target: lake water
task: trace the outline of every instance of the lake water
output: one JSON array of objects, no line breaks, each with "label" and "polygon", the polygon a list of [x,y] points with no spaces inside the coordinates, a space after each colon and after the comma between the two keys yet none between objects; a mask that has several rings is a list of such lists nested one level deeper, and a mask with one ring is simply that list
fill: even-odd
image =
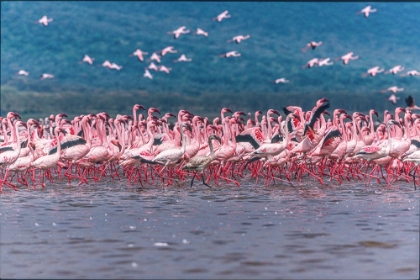
[{"label": "lake water", "polygon": [[338,279],[419,278],[419,191],[414,191],[412,184],[395,184],[390,187],[359,184],[335,186],[321,186],[313,181],[297,187],[285,186],[225,185],[209,189],[196,181],[192,189],[186,186],[154,187],[127,186],[126,181],[103,180],[102,182],[76,187],[59,181],[35,190],[23,187],[16,191],[6,187],[1,195],[0,278],[167,278],[237,278]]}]

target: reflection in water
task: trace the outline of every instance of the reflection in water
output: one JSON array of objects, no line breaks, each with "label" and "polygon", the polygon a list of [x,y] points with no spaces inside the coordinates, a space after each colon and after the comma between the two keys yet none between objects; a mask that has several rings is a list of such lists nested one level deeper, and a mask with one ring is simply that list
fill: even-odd
[{"label": "reflection in water", "polygon": [[0,217],[1,223],[0,248],[2,278],[226,278],[301,278],[416,278],[419,273],[419,193],[412,190],[412,186],[402,185],[389,188],[352,185],[315,187],[308,184],[298,187],[282,186],[256,187],[252,185],[203,188],[198,185],[192,188],[171,187],[153,188],[128,187],[118,182],[103,182],[89,186],[75,187],[58,183],[45,189],[13,191],[2,193]]}]

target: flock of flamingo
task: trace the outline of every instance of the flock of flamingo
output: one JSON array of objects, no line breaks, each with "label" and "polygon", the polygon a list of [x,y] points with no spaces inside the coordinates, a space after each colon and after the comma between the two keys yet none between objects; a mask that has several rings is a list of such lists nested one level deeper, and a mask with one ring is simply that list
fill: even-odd
[{"label": "flock of flamingo", "polygon": [[[64,113],[37,120],[30,118],[24,123],[17,112],[9,112],[1,121],[0,171],[0,192],[3,184],[16,190],[18,186],[45,186],[45,178],[51,182],[64,178],[70,184],[74,179],[81,185],[106,178],[119,179],[123,176],[129,184],[134,183],[154,185],[158,183],[166,185],[183,184],[191,176],[190,187],[197,177],[207,186],[212,180],[217,186],[222,181],[240,186],[243,180],[263,181],[265,185],[280,182],[290,184],[301,184],[305,178],[313,178],[323,185],[326,180],[340,184],[344,181],[365,180],[368,185],[372,180],[389,184],[398,180],[413,182],[415,190],[419,180],[416,176],[420,159],[420,115],[411,111],[420,109],[416,106],[412,97],[408,96],[405,100],[408,108],[397,107],[394,112],[385,111],[383,121],[375,130],[373,117],[379,113],[371,109],[368,116],[358,111],[350,115],[343,109],[333,109],[332,120],[327,121],[323,115],[329,115],[330,102],[325,98],[319,99],[309,112],[297,106],[283,107],[283,117],[277,109],[270,109],[266,112],[256,111],[254,115],[222,107],[220,116],[210,121],[207,117],[195,115],[184,109],[175,114],[167,113],[159,118],[160,110],[152,107],[147,110],[147,117],[136,112],[145,106],[135,104],[131,115],[118,114],[114,119],[105,112],[77,116],[70,121]],[[399,65],[387,71],[376,66],[368,70],[363,76],[374,76],[382,72],[396,74],[405,69]],[[162,57],[169,53],[178,53],[172,45],[151,54],[150,59],[159,64]],[[145,70],[144,77],[153,78],[149,70],[170,73],[171,68],[151,63]],[[313,58],[303,68],[333,65],[330,59]],[[176,38],[191,32],[184,26],[168,33]],[[342,60],[345,65],[359,57],[350,52],[335,60]],[[122,66],[107,60],[101,65],[110,69],[121,70]],[[142,62],[148,53],[138,49],[130,55],[135,56]],[[394,103],[398,99],[394,94],[405,89],[394,86],[381,92],[392,91]],[[231,16],[227,10],[212,19],[219,22]],[[366,17],[377,10],[369,6],[358,12]],[[312,41],[301,52],[319,47],[324,43]],[[239,43],[252,37],[239,35],[228,41]],[[225,58],[242,56],[237,51],[231,51],[219,56]],[[54,19],[43,16],[37,23],[47,26]],[[94,59],[86,54],[80,63],[93,64]],[[173,62],[188,62],[192,60],[183,54]],[[412,70],[400,76],[419,76],[419,72]],[[195,35],[209,36],[204,30],[197,28]],[[273,83],[288,83],[287,78],[278,78]],[[52,74],[44,73],[40,79],[55,78]],[[21,70],[17,74],[28,76],[28,72]],[[171,117],[177,118],[173,125],[169,121]]]},{"label": "flock of flamingo", "polygon": [[[375,130],[373,117],[379,113],[372,109],[368,115],[356,111],[350,116],[344,109],[335,109],[332,113],[332,120],[326,120],[324,115],[329,115],[330,102],[322,97],[309,112],[296,106],[283,107],[284,117],[275,109],[270,109],[265,113],[256,110],[254,116],[226,108],[221,109],[220,116],[210,120],[206,117],[195,115],[187,110],[180,110],[177,115],[168,112],[159,118],[160,110],[152,107],[147,110],[147,117],[137,111],[146,107],[135,103],[131,115],[118,115],[113,119],[105,112],[77,116],[70,121],[64,113],[37,120],[31,118],[24,123],[17,112],[9,112],[6,117],[1,119],[1,132],[3,143],[0,148],[1,187],[5,185],[17,190],[17,184],[28,186],[45,185],[45,178],[52,182],[56,179],[66,178],[69,184],[76,179],[79,185],[92,181],[96,182],[105,177],[116,179],[124,176],[129,184],[182,184],[191,176],[191,187],[196,177],[201,178],[203,184],[210,187],[209,182],[213,180],[218,186],[221,181],[241,185],[241,180],[263,181],[265,185],[275,183],[301,184],[304,178],[313,178],[323,185],[325,180],[340,184],[344,181],[367,180],[367,185],[372,180],[389,184],[398,180],[413,182],[415,188],[419,180],[416,176],[420,159],[420,115],[398,106],[394,112],[385,111],[383,121]],[[173,125],[168,120],[173,117],[177,119]]]},{"label": "flock of flamingo", "polygon": [[[163,57],[169,53],[179,53],[173,46],[168,46],[161,50],[155,51],[151,53],[149,58],[150,64],[144,68],[143,78],[153,79],[153,75],[151,71],[162,72],[169,74],[173,69],[164,65],[159,65]],[[370,76],[373,77],[380,73],[396,75],[406,69],[401,65],[397,65],[386,71],[378,66],[374,66],[361,75],[364,77]],[[335,63],[328,58],[318,58],[317,57],[309,60],[302,68],[309,68],[326,66],[330,66]],[[388,99],[395,106],[400,98],[396,94],[405,90],[396,86],[392,86],[380,91],[381,93],[392,92]],[[192,33],[191,30],[187,30],[186,26],[182,26],[166,33],[173,35],[174,39],[179,39],[181,35]],[[354,52],[350,52],[334,59],[341,60],[345,66],[352,60],[361,59]],[[120,71],[124,67],[106,59],[103,63],[98,65],[114,70]],[[301,51],[306,52],[310,49],[314,50],[322,45],[323,42],[310,41]],[[145,56],[150,53],[137,49],[129,56],[136,56],[140,62],[145,62]],[[371,14],[378,11],[369,5],[358,12],[357,15],[363,14],[367,18]],[[226,42],[234,42],[238,44],[245,40],[251,38],[251,35],[237,35]],[[220,22],[231,17],[227,9],[212,19],[215,21]],[[218,55],[223,58],[240,57],[242,54],[234,50]],[[48,26],[53,20],[45,15],[34,23]],[[86,63],[92,66],[95,59],[86,54],[79,63]],[[411,70],[400,74],[401,77],[408,76],[420,76],[420,72],[416,70]],[[177,59],[172,62],[191,62],[193,58],[188,58],[184,53]],[[193,34],[201,36],[208,37],[209,33],[198,27]],[[291,81],[283,77],[271,81],[276,84],[283,84],[288,83]],[[53,74],[43,73],[40,79],[42,80],[55,78]],[[408,99],[404,99],[411,110],[420,108],[413,103],[409,104]],[[30,72],[23,70],[17,72],[18,75],[28,76]]]}]

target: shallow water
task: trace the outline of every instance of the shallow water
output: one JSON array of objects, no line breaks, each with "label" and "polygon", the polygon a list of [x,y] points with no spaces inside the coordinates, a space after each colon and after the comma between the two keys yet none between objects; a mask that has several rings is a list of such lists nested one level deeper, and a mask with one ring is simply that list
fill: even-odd
[{"label": "shallow water", "polygon": [[309,279],[331,278],[336,279],[419,278],[419,191],[414,191],[412,185],[395,183],[392,187],[356,185],[324,186],[310,183],[297,187],[279,185],[266,187],[250,185],[238,187],[230,185],[210,189],[197,183],[190,189],[186,187],[159,187],[141,188],[137,186],[128,187],[124,182],[107,181],[78,187],[57,182],[42,189],[21,189],[16,192],[6,188],[1,196],[0,278],[223,278],[288,278]]}]

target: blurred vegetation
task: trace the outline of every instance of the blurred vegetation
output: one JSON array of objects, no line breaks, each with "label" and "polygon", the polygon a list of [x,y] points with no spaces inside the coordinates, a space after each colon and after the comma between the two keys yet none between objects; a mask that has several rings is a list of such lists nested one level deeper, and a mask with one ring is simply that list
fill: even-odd
[{"label": "blurred vegetation", "polygon": [[[199,115],[216,116],[222,107],[249,112],[271,108],[279,109],[294,104],[310,110],[319,98],[327,97],[334,108],[365,112],[371,108],[381,111],[396,108],[387,99],[390,94],[381,94],[380,90],[396,85],[405,88],[397,105],[405,107],[404,98],[408,93],[420,101],[419,78],[379,74],[375,77],[361,78],[362,74],[375,65],[388,69],[399,64],[404,65],[407,70],[420,69],[420,34],[414,26],[420,26],[420,3],[374,3],[378,11],[367,18],[355,14],[365,6],[361,3],[208,2],[1,2],[1,114],[12,110],[29,117],[42,117],[53,113],[64,112],[70,116],[95,112],[106,111],[111,114],[124,113],[128,114],[135,103],[175,113],[182,108]],[[172,44],[179,53],[163,56],[161,64],[172,68],[171,74],[151,71],[154,79],[150,80],[143,77],[144,69],[150,62],[150,54]],[[328,57],[332,60],[350,51],[362,58],[345,65],[339,63],[326,67],[302,69],[302,65],[314,57]],[[183,25],[193,32],[198,27],[210,32],[208,38],[186,34],[175,40],[168,32]],[[137,47],[150,53],[142,64],[134,57],[129,56]],[[240,34],[251,34],[252,38],[239,44],[227,43],[228,39]],[[302,53],[300,49],[313,40],[325,42],[318,49]],[[110,70],[100,66],[106,59],[123,66],[121,71]],[[220,22],[210,20],[226,8],[233,17]],[[240,58],[222,59],[218,55],[234,49],[242,54]],[[43,14],[55,19],[46,27],[35,23]],[[93,66],[79,63],[86,53],[95,58]],[[173,63],[182,53],[194,60],[189,63]],[[275,85],[271,82],[278,77],[286,77],[291,83]],[[49,80],[39,80],[41,73],[52,73],[56,78]],[[31,72],[28,77],[16,76],[20,68]]]}]

